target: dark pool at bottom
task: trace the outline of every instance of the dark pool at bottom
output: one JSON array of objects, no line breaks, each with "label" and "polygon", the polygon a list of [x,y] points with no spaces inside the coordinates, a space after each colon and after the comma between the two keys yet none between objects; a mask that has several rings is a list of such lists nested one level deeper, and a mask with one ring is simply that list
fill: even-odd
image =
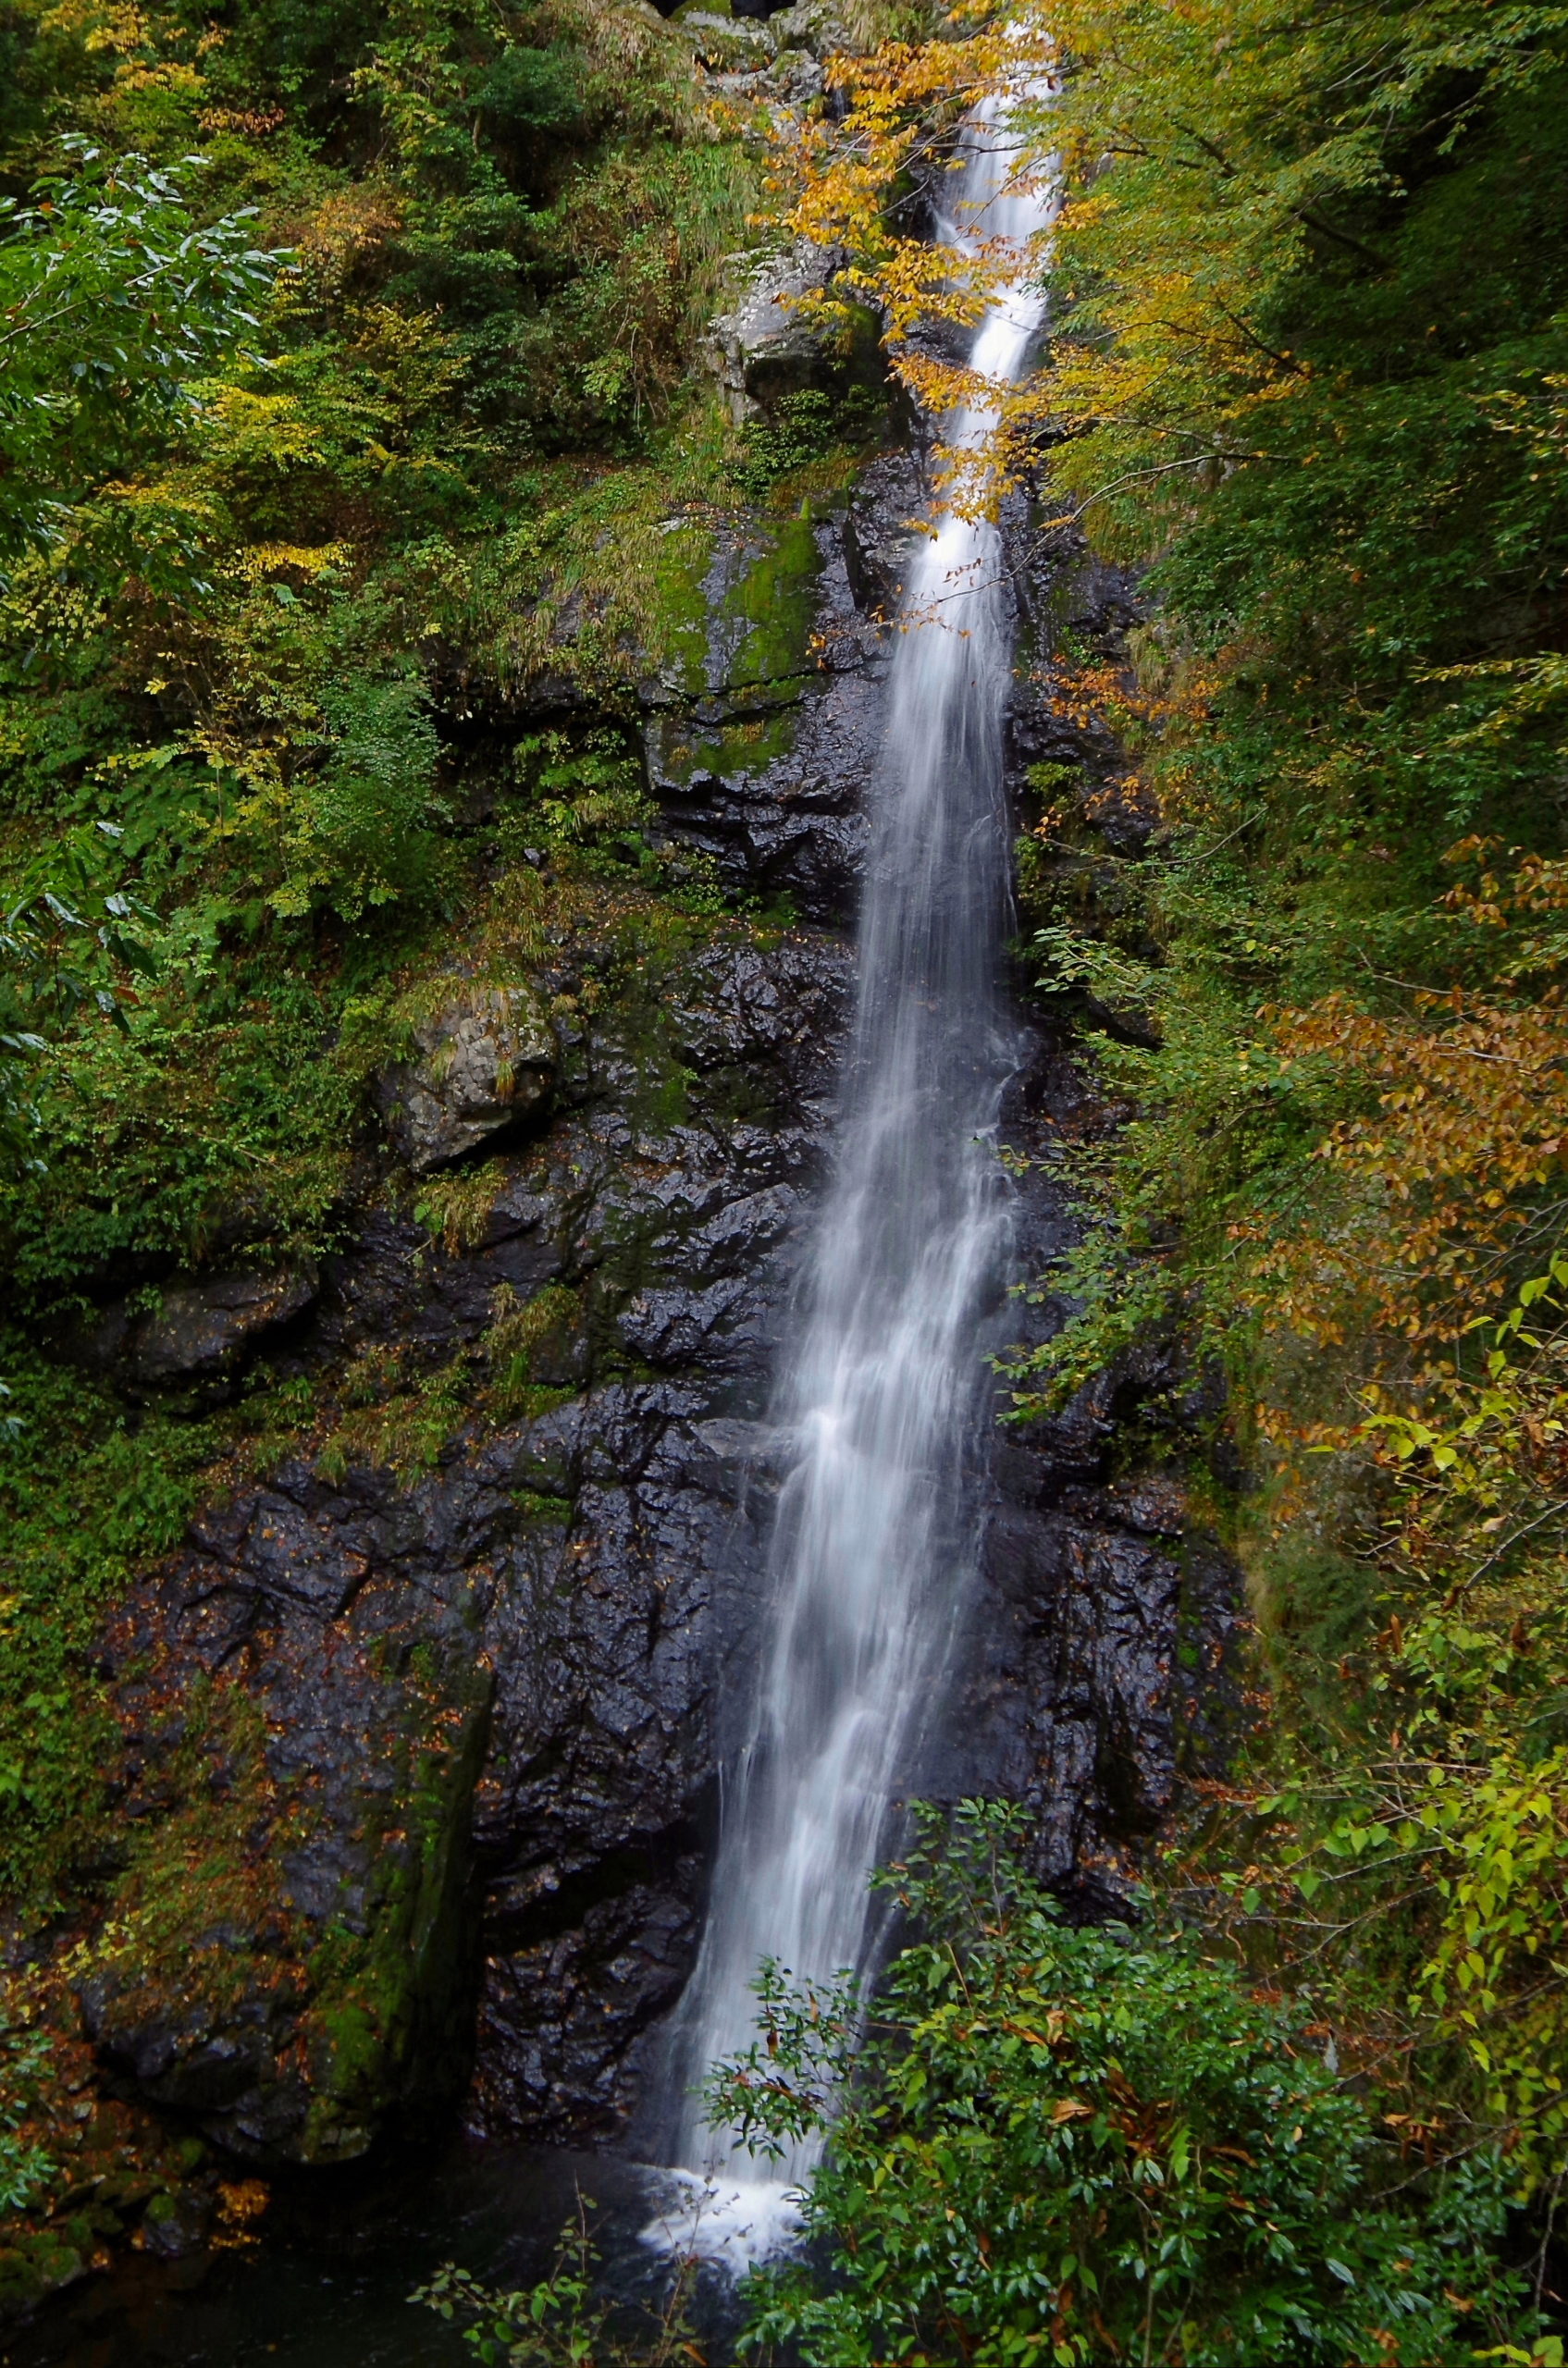
[{"label": "dark pool at bottom", "polygon": [[[279,2183],[254,2248],[205,2253],[166,2265],[134,2253],[52,2303],[30,2324],[0,2333],[0,2368],[456,2368],[475,2358],[456,2330],[408,2299],[413,2289],[450,2259],[506,2288],[534,2282],[549,2269],[559,2232],[581,2195],[594,2206],[589,2217],[607,2293],[627,2302],[656,2300],[668,2272],[637,2235],[654,2213],[652,2178],[622,2155],[546,2151],[451,2149],[410,2155],[373,2176],[340,2174]],[[698,2299],[697,2315],[719,2357],[734,2290],[715,2276]]]}]

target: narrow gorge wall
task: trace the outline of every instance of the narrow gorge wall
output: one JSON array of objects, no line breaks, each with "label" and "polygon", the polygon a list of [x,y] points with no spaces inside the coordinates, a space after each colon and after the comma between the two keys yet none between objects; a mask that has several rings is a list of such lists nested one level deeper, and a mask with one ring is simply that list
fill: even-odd
[{"label": "narrow gorge wall", "polygon": [[[232,1275],[171,1280],[155,1324],[105,1314],[90,1350],[132,1391],[231,1392],[259,1354],[276,1383],[307,1379],[339,1419],[214,1498],[173,1560],[116,1613],[102,1642],[124,1739],[116,1782],[127,1857],[81,1992],[93,2034],[116,2078],[256,2162],[340,2160],[460,2104],[474,2129],[557,2138],[625,2127],[653,2031],[691,1967],[714,1821],[714,1775],[747,1700],[772,1488],[767,1386],[804,1226],[823,1174],[846,1008],[846,936],[887,654],[879,625],[922,493],[914,462],[890,454],[807,520],[743,519],[711,544],[698,662],[645,687],[642,734],[661,830],[760,907],[788,897],[795,919],[716,917],[615,968],[602,947],[569,944],[551,970],[482,990],[462,955],[423,988],[426,1018],[381,1088],[382,1134],[360,1152],[352,1239],[280,1294]],[[1235,1601],[1224,1558],[1189,1527],[1180,1473],[1212,1410],[1171,1348],[1154,1345],[1094,1385],[1055,1424],[995,1437],[986,1578],[932,1786],[1028,1800],[1050,1880],[1093,1904],[1167,1811],[1182,1762],[1203,1746]],[[1070,1231],[1071,1146],[1112,1122],[1074,1045],[1040,1024],[1009,1100],[1025,1265],[1036,1272]],[[1105,758],[1056,714],[1038,644],[1055,611],[1100,636],[1115,632],[1120,596],[1034,536],[1022,508],[1010,524],[1026,632],[1009,739],[1018,774],[1047,750],[1093,772]],[[424,1470],[377,1407],[395,1369],[402,1424],[436,1424]],[[995,1346],[1053,1314],[1010,1301],[994,1314]],[[440,1403],[454,1371],[490,1376],[473,1402]]]}]

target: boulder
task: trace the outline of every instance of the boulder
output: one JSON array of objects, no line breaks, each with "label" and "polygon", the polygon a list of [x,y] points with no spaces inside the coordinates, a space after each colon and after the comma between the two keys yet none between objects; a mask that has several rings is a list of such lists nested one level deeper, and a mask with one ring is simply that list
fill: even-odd
[{"label": "boulder", "polygon": [[547,1101],[556,1075],[560,1049],[547,1013],[531,988],[465,983],[412,1030],[418,1057],[384,1072],[377,1090],[393,1146],[417,1174],[449,1164],[526,1117]]},{"label": "boulder", "polygon": [[868,314],[850,336],[811,311],[805,300],[828,290],[837,265],[832,253],[802,240],[787,253],[769,258],[756,268],[747,292],[734,311],[713,321],[705,351],[738,426],[775,409],[784,398],[810,390],[842,394],[857,382],[869,383],[882,376],[883,364],[874,324]]},{"label": "boulder", "polygon": [[228,1397],[253,1349],[305,1314],[316,1300],[319,1279],[313,1264],[229,1273],[207,1278],[177,1278],[163,1288],[156,1306],[139,1310],[131,1300],[116,1301],[80,1338],[76,1350],[83,1363],[111,1375],[130,1395],[194,1387],[206,1400]]},{"label": "boulder", "polygon": [[781,48],[803,49],[818,60],[824,60],[836,52],[857,53],[862,47],[829,0],[798,0],[784,11],[769,11],[777,19],[772,27]]},{"label": "boulder", "polygon": [[470,2060],[475,1961],[470,1804],[488,1734],[491,1678],[477,1651],[464,1572],[438,1603],[375,1561],[389,1486],[340,1496],[291,1468],[278,1484],[209,1513],[175,1566],[121,1607],[103,1638],[124,1738],[116,1771],[127,1856],[108,1922],[83,1955],[78,1993],[86,2030],[110,2067],[142,2100],[187,2116],[230,2153],[265,2167],[350,2161],[390,2128],[419,2129],[461,2092]]},{"label": "boulder", "polygon": [[792,48],[780,51],[765,79],[767,95],[781,105],[796,109],[805,108],[823,95],[826,86],[823,68],[813,56],[802,49]]},{"label": "boulder", "polygon": [[766,23],[741,21],[698,11],[682,18],[682,29],[691,40],[700,60],[711,71],[724,75],[760,72],[772,65],[777,45]]}]

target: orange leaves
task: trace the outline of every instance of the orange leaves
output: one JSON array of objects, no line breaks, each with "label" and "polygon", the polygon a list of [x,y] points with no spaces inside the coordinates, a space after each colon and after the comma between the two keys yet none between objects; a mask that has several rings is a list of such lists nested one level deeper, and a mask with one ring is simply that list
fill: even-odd
[{"label": "orange leaves", "polygon": [[[974,499],[994,461],[1006,473],[1007,456],[1041,410],[1038,391],[980,382],[962,367],[915,348],[909,340],[935,321],[972,325],[1000,284],[1020,276],[1017,251],[994,240],[975,239],[971,223],[940,220],[959,206],[957,188],[945,189],[959,124],[984,98],[1040,85],[1055,71],[1055,40],[1027,5],[1009,11],[1009,24],[982,0],[963,0],[950,14],[951,37],[920,43],[887,42],[870,56],[835,56],[829,76],[841,111],[793,130],[778,145],[778,184],[785,194],[777,227],[844,257],[832,294],[819,302],[830,314],[864,301],[881,314],[893,370],[926,412],[937,417],[977,401],[996,412],[997,428],[990,450],[966,466],[954,456],[953,481],[963,507]],[[1043,131],[1031,131],[1021,117],[1014,186],[1020,194],[1056,176]],[[907,202],[917,186],[938,216],[937,228]],[[1024,274],[1032,277],[1045,267],[1043,251],[1025,258]]]},{"label": "orange leaves", "polygon": [[[1262,1272],[1285,1291],[1271,1303],[1270,1321],[1295,1324],[1324,1338],[1342,1336],[1349,1311],[1414,1343],[1455,1343],[1507,1293],[1509,1260],[1538,1215],[1540,1196],[1562,1178],[1568,1142],[1568,1013],[1560,986],[1550,982],[1534,1002],[1513,1004],[1455,988],[1416,993],[1414,1009],[1391,1017],[1368,1011],[1336,993],[1309,1009],[1273,1014],[1276,1042],[1285,1066],[1318,1060],[1364,1082],[1373,1105],[1332,1127],[1318,1153],[1349,1187],[1338,1228],[1315,1227],[1281,1245],[1262,1262]],[[1535,924],[1568,908],[1568,864],[1527,857],[1503,877],[1484,871],[1475,886],[1457,885],[1443,901],[1456,921],[1514,937],[1517,952],[1490,966],[1502,984],[1525,970],[1551,972],[1561,960],[1558,939]],[[1474,857],[1475,842],[1454,851]]]},{"label": "orange leaves", "polygon": [[1275,1037],[1286,1065],[1320,1058],[1362,1079],[1376,1096],[1376,1107],[1335,1125],[1319,1150],[1352,1190],[1337,1234],[1303,1234],[1264,1259],[1264,1274],[1292,1286],[1271,1314],[1327,1338],[1341,1334],[1347,1300],[1378,1328],[1416,1339],[1454,1341],[1504,1293],[1507,1255],[1533,1213],[1533,1195],[1561,1172],[1568,1132],[1568,1014],[1556,992],[1539,1005],[1516,1008],[1466,1001],[1457,993],[1440,1011],[1389,1018],[1361,1010],[1337,993],[1309,1010],[1278,1014]]},{"label": "orange leaves", "polygon": [[[1270,1241],[1258,1225],[1234,1232],[1254,1244],[1246,1295],[1272,1333],[1293,1333],[1322,1348],[1356,1348],[1349,1422],[1305,1422],[1280,1404],[1260,1409],[1264,1432],[1297,1450],[1358,1448],[1401,1478],[1401,1518],[1387,1539],[1414,1569],[1468,1569],[1467,1586],[1561,1511],[1566,1427],[1563,1227],[1568,1204],[1568,1003],[1550,975],[1560,961],[1549,923],[1568,901],[1568,865],[1515,855],[1510,866],[1450,891],[1443,907],[1457,925],[1518,944],[1523,967],[1549,980],[1535,1001],[1505,1001],[1498,990],[1414,991],[1411,1006],[1394,1015],[1369,1012],[1338,993],[1309,1008],[1271,1015],[1283,1068],[1315,1063],[1364,1088],[1364,1106],[1332,1126],[1317,1150],[1326,1178],[1309,1219]],[[1488,851],[1469,842],[1454,857],[1471,862]],[[1286,1489],[1281,1519],[1295,1512],[1297,1488]],[[1465,1524],[1488,1514],[1467,1546]]]}]

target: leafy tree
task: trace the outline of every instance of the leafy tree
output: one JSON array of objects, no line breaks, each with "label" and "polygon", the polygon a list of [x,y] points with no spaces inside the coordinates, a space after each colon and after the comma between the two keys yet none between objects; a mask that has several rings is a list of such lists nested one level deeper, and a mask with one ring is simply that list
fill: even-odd
[{"label": "leafy tree", "polygon": [[917,1927],[864,2011],[853,1987],[799,1989],[775,1966],[759,1981],[761,2041],[710,2082],[711,2112],[756,2147],[778,2150],[808,2130],[831,2131],[831,2149],[804,2204],[807,2243],[827,2268],[770,2270],[752,2288],[751,2341],[787,2343],[815,2368],[862,2368],[866,2362],[1012,2363],[1181,2362],[1181,2368],[1460,2363],[1485,2355],[1560,2362],[1554,2340],[1520,2350],[1517,2291],[1491,2257],[1502,2215],[1499,2165],[1479,2158],[1432,2182],[1423,2203],[1378,2190],[1382,2164],[1366,2107],[1332,2068],[1305,2012],[1204,1957],[1179,1931],[1072,1927],[1011,1859],[1017,1813],[974,1802],[957,1811],[950,1841],[936,1812],[919,1812],[917,1847],[883,1880]]},{"label": "leafy tree", "polygon": [[274,281],[284,254],[255,243],[256,208],[247,207],[204,226],[193,209],[191,185],[199,156],[162,168],[139,156],[113,157],[78,133],[61,140],[68,163],[34,182],[31,205],[0,199],[0,562],[32,548],[57,551],[69,541],[74,563],[111,581],[139,561],[188,571],[199,555],[188,539],[156,554],[140,548],[131,510],[110,502],[84,520],[82,508],[120,473],[138,471],[196,404],[192,381],[258,327],[253,307]]},{"label": "leafy tree", "polygon": [[[124,1005],[119,986],[126,974],[146,975],[154,966],[148,939],[155,917],[125,889],[105,884],[98,848],[80,838],[56,863],[52,884],[20,899],[0,916],[0,1174],[40,1165],[43,1122],[32,1086],[38,1062],[49,1052],[51,1037],[80,1011],[91,1010],[124,1026]],[[99,834],[112,843],[121,835],[116,826],[99,824]]]}]

